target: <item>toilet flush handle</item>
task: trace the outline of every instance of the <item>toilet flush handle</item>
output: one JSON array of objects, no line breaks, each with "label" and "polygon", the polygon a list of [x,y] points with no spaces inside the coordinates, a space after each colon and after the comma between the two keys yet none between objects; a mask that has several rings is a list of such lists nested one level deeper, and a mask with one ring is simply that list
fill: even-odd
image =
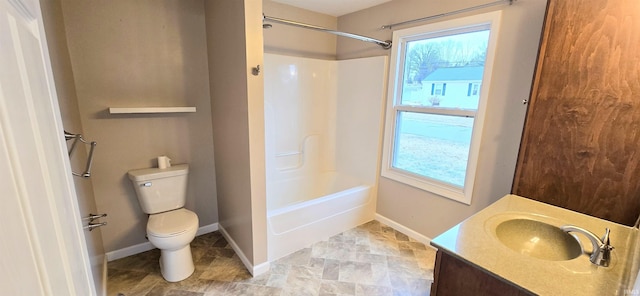
[{"label": "toilet flush handle", "polygon": [[150,187],[152,186],[152,182],[147,182],[140,184],[140,187]]}]

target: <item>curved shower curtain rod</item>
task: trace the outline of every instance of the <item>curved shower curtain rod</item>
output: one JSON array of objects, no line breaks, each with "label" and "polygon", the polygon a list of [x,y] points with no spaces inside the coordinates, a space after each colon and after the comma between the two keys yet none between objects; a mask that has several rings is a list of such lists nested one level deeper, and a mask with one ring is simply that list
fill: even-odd
[{"label": "curved shower curtain rod", "polygon": [[[263,15],[263,22],[266,21],[278,23],[292,26],[314,30],[368,42],[374,43],[385,49],[389,49],[393,46],[391,40],[384,41],[360,35],[338,31],[322,27],[284,19]],[[393,27],[400,26],[417,22],[421,22],[429,20],[476,10],[486,8],[491,6],[508,4],[511,5],[518,0],[498,0],[493,2],[449,12],[434,15],[402,22],[382,26],[381,29],[392,29]],[[269,28],[270,26],[262,25],[266,28]]]},{"label": "curved shower curtain rod", "polygon": [[265,21],[272,22],[303,28],[319,31],[336,35],[355,39],[367,42],[374,43],[380,46],[385,49],[391,49],[392,43],[390,40],[384,41],[368,37],[355,34],[338,31],[318,26],[297,22],[284,19],[267,16],[263,14],[263,22]]}]

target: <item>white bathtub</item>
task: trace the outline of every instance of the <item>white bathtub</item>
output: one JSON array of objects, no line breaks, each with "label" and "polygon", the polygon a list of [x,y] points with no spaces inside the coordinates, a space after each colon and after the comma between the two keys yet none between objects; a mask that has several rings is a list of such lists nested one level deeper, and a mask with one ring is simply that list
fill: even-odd
[{"label": "white bathtub", "polygon": [[267,199],[268,203],[268,252],[270,261],[276,260],[291,253],[304,248],[314,243],[357,226],[374,218],[375,208],[371,186],[364,184],[356,179],[346,175],[334,172],[329,172],[317,175],[295,178],[268,185]]}]

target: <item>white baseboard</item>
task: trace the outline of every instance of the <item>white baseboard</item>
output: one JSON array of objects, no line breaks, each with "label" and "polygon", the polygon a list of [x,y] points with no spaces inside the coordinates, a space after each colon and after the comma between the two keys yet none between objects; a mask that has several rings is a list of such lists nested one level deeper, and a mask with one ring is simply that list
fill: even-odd
[{"label": "white baseboard", "polygon": [[108,262],[112,261],[137,254],[151,250],[155,248],[150,242],[147,242],[139,244],[120,249],[109,252],[106,253],[107,260]]},{"label": "white baseboard", "polygon": [[434,248],[430,244],[432,239],[417,232],[395,221],[376,213],[375,216],[375,220],[376,220],[399,231],[416,240],[428,246]]},{"label": "white baseboard", "polygon": [[254,276],[258,276],[267,272],[270,270],[270,262],[268,261],[253,267],[253,270],[252,275]]},{"label": "white baseboard", "polygon": [[214,223],[212,224],[206,225],[199,228],[196,234],[196,236],[198,236],[216,231],[220,230],[219,229],[219,225],[218,223]]},{"label": "white baseboard", "polygon": [[[150,242],[143,243],[124,248],[109,252],[105,254],[108,262],[112,261],[151,250],[155,248]],[[214,223],[207,225],[203,226],[198,229],[196,235],[197,236],[215,231],[217,231],[219,226],[218,223]]]},{"label": "white baseboard", "polygon": [[270,262],[268,261],[255,266],[251,263],[243,252],[237,244],[225,229],[221,226],[219,226],[219,230],[222,235],[227,241],[232,248],[238,256],[247,269],[254,277],[260,275],[269,271],[270,267]]}]

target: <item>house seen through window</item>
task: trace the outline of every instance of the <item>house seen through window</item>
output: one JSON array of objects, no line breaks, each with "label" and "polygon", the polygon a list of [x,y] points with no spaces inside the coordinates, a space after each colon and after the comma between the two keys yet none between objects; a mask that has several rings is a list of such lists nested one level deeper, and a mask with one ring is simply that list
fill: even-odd
[{"label": "house seen through window", "polygon": [[497,12],[394,32],[394,49],[392,56],[393,65],[390,75],[390,86],[387,129],[387,142],[385,146],[385,165],[382,175],[459,201],[470,202],[470,190],[472,189],[482,122],[481,118],[484,111],[483,96],[481,90],[490,77],[484,77],[491,67],[489,63],[493,61],[493,48],[488,45],[495,43],[495,27],[499,17]]}]

